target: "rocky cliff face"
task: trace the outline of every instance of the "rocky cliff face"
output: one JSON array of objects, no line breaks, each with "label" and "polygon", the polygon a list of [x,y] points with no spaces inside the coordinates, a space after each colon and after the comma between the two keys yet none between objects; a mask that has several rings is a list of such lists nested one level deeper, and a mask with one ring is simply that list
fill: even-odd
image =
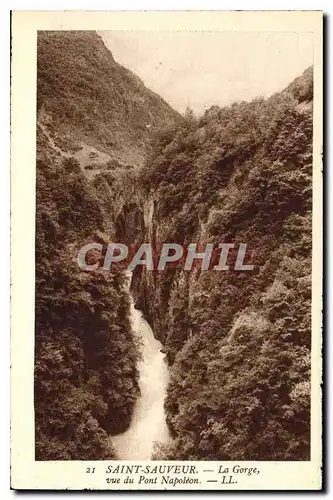
[{"label": "rocky cliff face", "polygon": [[229,258],[230,271],[222,272],[185,271],[180,268],[171,268],[166,272],[137,271],[133,280],[133,290],[138,307],[143,309],[156,334],[164,343],[171,367],[171,380],[165,405],[169,425],[175,438],[173,445],[162,454],[162,458],[194,460],[206,459],[215,460],[278,460],[309,459],[310,449],[311,258],[312,156],[312,71],[311,67],[284,91],[265,101],[260,99],[223,108],[213,107],[199,119],[191,119],[159,139],[142,172],[141,185],[146,194],[144,239],[157,247],[160,242],[199,243],[243,242],[248,244],[253,271],[232,271],[235,255]]}]

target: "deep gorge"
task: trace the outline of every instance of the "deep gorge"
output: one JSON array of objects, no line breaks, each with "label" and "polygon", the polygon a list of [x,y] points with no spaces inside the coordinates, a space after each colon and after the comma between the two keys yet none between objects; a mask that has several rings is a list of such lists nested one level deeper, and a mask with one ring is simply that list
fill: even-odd
[{"label": "deep gorge", "polygon": [[[117,459],[117,445],[122,433],[130,432],[140,398],[140,346],[131,323],[131,316],[141,310],[158,341],[162,343],[170,374],[164,404],[166,422],[172,439],[154,452],[155,459],[174,460],[309,460],[310,449],[311,254],[312,164],[312,72],[311,67],[283,91],[266,100],[261,98],[220,108],[214,105],[201,116],[181,117],[126,70],[117,64],[96,33],[75,32],[76,42],[67,32],[39,35],[37,166],[35,402],[36,412],[36,460],[84,460]],[[214,272],[186,271],[177,267],[158,272],[138,268],[133,273],[130,297],[124,270],[81,272],[76,263],[77,250],[89,241],[117,241],[134,246],[146,241],[156,249],[163,242],[186,244],[193,242],[246,242],[252,251],[253,272]],[[85,92],[94,104],[94,113],[81,103]],[[147,99],[139,109],[138,95]],[[78,75],[81,82],[81,93],[76,92]],[[91,81],[95,81],[95,94],[91,95]],[[126,107],[128,115],[125,121],[121,108]],[[90,255],[92,262],[101,256]],[[53,65],[47,64],[51,53]]]}]

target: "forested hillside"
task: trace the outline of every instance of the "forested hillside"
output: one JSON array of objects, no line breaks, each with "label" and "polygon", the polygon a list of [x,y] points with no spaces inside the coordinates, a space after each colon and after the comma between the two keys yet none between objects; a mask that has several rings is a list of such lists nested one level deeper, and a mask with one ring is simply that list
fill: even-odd
[{"label": "forested hillside", "polygon": [[164,343],[171,368],[171,379],[165,404],[168,422],[175,442],[159,456],[166,459],[199,460],[308,460],[310,451],[310,359],[311,337],[311,240],[312,176],[312,71],[311,67],[284,91],[266,100],[259,98],[249,103],[241,102],[225,108],[212,107],[200,119],[190,115],[185,123],[156,138],[154,150],[147,161],[141,177],[154,211],[144,237],[156,246],[160,242],[247,243],[253,271],[232,271],[233,254],[229,259],[230,271],[185,271],[174,266],[164,273],[137,272],[133,284],[138,307],[143,308],[155,332]]}]

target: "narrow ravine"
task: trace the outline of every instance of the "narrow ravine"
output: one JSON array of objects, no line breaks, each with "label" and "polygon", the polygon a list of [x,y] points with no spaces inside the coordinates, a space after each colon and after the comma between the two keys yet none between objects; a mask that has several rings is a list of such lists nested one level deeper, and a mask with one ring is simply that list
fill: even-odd
[{"label": "narrow ravine", "polygon": [[166,444],[169,441],[170,437],[165,418],[164,403],[169,374],[165,356],[161,351],[163,346],[154,336],[152,330],[140,311],[134,308],[134,304],[131,300],[131,310],[130,310],[132,326],[134,333],[138,338],[141,345],[141,351],[142,357],[138,364],[139,376],[139,384],[141,393],[135,407],[130,428],[123,433],[112,437],[112,442],[115,447],[119,459],[131,460],[133,459],[150,460],[153,450],[155,441]]}]

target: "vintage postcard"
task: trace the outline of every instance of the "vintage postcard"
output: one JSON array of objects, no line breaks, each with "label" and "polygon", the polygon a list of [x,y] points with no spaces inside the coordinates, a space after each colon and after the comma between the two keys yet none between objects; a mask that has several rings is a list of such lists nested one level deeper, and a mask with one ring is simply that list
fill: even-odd
[{"label": "vintage postcard", "polygon": [[318,11],[259,12],[37,12],[15,11],[12,15],[12,192],[11,481],[13,489],[76,490],[186,490],[190,491],[315,490],[322,489],[322,331],[322,13]]}]

